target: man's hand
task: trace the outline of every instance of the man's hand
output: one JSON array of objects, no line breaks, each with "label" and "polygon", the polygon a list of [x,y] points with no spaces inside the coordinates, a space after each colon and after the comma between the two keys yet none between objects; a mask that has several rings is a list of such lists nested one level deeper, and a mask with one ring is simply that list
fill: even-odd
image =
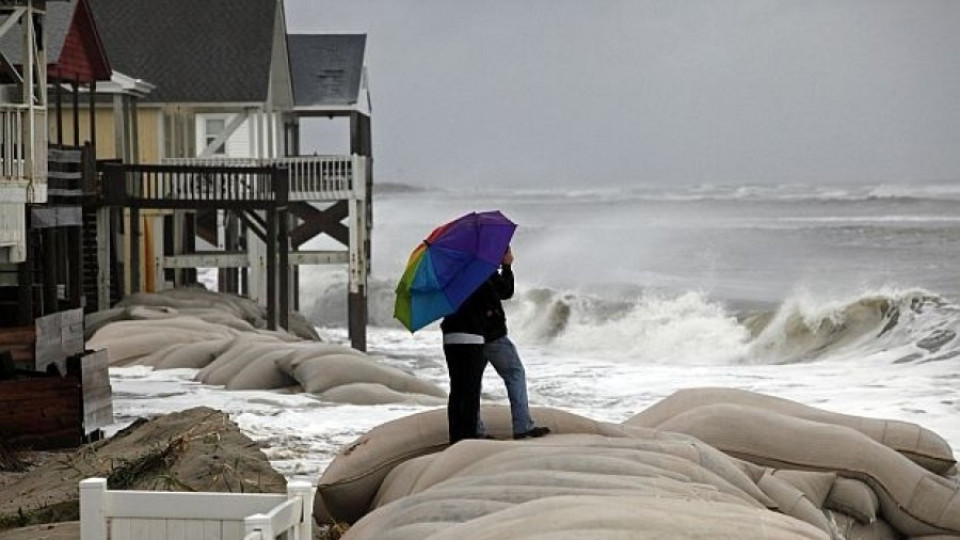
[{"label": "man's hand", "polygon": [[512,265],[514,258],[511,248],[510,249],[509,245],[502,259],[501,263],[505,265]]}]

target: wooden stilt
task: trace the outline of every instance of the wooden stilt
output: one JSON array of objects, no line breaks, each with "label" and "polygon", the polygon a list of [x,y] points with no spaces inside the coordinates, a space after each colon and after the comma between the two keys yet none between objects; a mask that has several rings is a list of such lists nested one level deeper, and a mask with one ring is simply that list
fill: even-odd
[{"label": "wooden stilt", "polygon": [[277,211],[273,208],[269,208],[266,213],[267,217],[267,235],[266,248],[267,252],[266,271],[266,290],[267,300],[266,304],[267,316],[267,324],[269,329],[276,330],[278,321],[277,314],[277,239],[278,232]]}]

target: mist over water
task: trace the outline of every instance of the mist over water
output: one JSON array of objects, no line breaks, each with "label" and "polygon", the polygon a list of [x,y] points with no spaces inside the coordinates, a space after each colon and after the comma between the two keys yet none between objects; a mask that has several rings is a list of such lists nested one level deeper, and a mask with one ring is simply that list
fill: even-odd
[{"label": "mist over water", "polygon": [[[834,356],[898,352],[887,361],[936,361],[952,358],[960,317],[953,303],[960,290],[954,277],[960,252],[960,188],[951,185],[818,187],[814,186],[701,186],[671,190],[634,187],[560,192],[529,190],[487,192],[425,189],[394,184],[376,195],[373,272],[370,283],[370,323],[377,327],[400,328],[392,318],[393,290],[411,249],[438,224],[472,210],[500,209],[519,224],[514,243],[518,294],[506,304],[512,334],[519,343],[559,352],[647,363],[725,364],[810,362]],[[344,272],[323,269],[304,272],[304,313],[324,327],[345,325]]]}]

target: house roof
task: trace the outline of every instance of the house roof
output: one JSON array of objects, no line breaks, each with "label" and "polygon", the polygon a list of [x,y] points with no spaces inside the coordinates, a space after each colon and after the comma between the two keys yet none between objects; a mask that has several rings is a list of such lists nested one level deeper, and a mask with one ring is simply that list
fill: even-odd
[{"label": "house roof", "polygon": [[267,100],[276,16],[279,0],[90,0],[98,27],[114,68],[131,76],[153,82],[157,88],[143,101],[152,102],[210,103],[221,102],[263,102]]},{"label": "house roof", "polygon": [[[61,76],[68,79],[79,78],[82,83],[87,83],[93,80],[110,80],[111,68],[108,60],[87,0],[78,0],[69,2],[48,2],[44,19],[46,30],[46,48],[48,63],[48,72],[54,76]],[[12,64],[19,65],[23,63],[23,41],[22,32],[11,30],[0,38],[0,48]]]},{"label": "house roof", "polygon": [[289,34],[288,39],[288,47],[293,81],[295,108],[349,107],[357,105],[360,96],[364,62],[366,36],[361,34]]}]

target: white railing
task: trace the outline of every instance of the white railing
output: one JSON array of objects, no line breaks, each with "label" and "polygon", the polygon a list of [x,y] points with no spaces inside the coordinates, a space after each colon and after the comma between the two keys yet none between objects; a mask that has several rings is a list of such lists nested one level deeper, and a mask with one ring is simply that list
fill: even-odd
[{"label": "white railing", "polygon": [[25,154],[29,147],[25,142],[25,124],[28,108],[23,106],[5,104],[0,106],[0,177],[21,179],[26,176],[25,165],[26,161]]},{"label": "white railing", "polygon": [[287,494],[254,494],[134,491],[119,491],[107,490],[106,480],[102,478],[90,478],[80,482],[81,540],[133,540],[147,538],[158,540],[273,540],[279,537],[288,540],[311,540],[314,487],[306,482],[289,482]]},{"label": "white railing", "polygon": [[245,167],[283,165],[289,168],[290,200],[305,201],[320,201],[350,199],[362,195],[365,191],[365,183],[366,157],[355,156],[309,156],[274,158],[170,158],[162,160],[165,165],[214,166],[228,166]]},{"label": "white railing", "polygon": [[[0,107],[0,202],[11,202],[45,203],[47,199],[47,117],[45,109],[31,109],[25,105],[2,103]],[[30,129],[31,113],[33,118],[35,129]],[[29,138],[32,130],[33,138]]]}]

